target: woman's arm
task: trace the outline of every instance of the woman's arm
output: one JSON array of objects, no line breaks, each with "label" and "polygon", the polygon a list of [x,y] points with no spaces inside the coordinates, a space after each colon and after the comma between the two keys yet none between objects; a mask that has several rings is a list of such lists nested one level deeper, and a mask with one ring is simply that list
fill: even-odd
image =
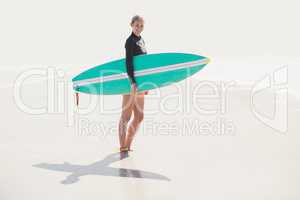
[{"label": "woman's arm", "polygon": [[132,41],[128,40],[127,40],[125,45],[126,51],[126,63],[127,73],[129,77],[129,80],[131,81],[131,85],[133,83],[136,83],[134,75],[133,57],[134,47]]}]

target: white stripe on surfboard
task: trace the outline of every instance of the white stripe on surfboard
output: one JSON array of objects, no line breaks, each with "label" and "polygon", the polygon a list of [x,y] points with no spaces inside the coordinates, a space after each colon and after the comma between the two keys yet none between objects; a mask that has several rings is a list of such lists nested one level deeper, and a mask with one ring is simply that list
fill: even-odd
[{"label": "white stripe on surfboard", "polygon": [[[200,60],[188,62],[176,64],[154,68],[136,71],[134,73],[135,77],[136,77],[153,74],[170,71],[187,68],[189,68],[200,65],[209,63],[209,59],[203,59],[201,60]],[[76,81],[73,82],[73,86],[75,87],[90,84],[97,83],[101,83],[109,81],[117,80],[121,79],[128,78],[128,74],[126,73],[119,73],[121,74],[108,75],[108,76],[93,78]]]}]

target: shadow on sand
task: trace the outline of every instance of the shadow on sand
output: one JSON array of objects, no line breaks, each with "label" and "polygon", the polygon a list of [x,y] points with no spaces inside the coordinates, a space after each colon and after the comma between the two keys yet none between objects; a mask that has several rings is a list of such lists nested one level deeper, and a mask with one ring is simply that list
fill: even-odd
[{"label": "shadow on sand", "polygon": [[119,168],[114,168],[109,166],[111,163],[122,160],[129,157],[128,151],[123,153],[117,153],[111,154],[107,156],[102,160],[93,163],[88,165],[74,165],[69,163],[57,164],[41,163],[32,166],[36,167],[56,171],[68,172],[71,173],[65,180],[61,181],[62,184],[70,184],[78,182],[81,176],[92,175],[110,176],[121,177],[133,178],[154,179],[159,180],[170,181],[170,179],[162,175],[150,172],[133,169]]}]

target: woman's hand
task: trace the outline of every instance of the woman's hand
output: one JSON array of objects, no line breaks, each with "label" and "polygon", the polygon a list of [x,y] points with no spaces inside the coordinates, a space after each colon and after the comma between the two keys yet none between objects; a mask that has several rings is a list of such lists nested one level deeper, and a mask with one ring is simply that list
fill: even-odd
[{"label": "woman's hand", "polygon": [[137,91],[137,87],[136,83],[132,83],[131,85],[131,89],[132,93],[136,93]]}]

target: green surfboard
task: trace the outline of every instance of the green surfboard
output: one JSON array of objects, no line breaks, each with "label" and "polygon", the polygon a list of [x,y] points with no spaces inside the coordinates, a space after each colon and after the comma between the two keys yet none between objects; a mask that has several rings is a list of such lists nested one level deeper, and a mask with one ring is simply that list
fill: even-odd
[{"label": "green surfboard", "polygon": [[[135,56],[133,61],[134,67],[134,73],[137,84],[137,87],[139,92],[153,89],[169,85],[173,83],[178,82],[194,74],[200,70],[209,62],[208,58],[199,55],[183,53],[160,53],[158,54],[147,54]],[[130,82],[127,75],[125,58],[102,64],[87,70],[81,73],[72,79],[73,83],[73,87],[75,91],[91,94],[111,95],[120,94],[128,94],[131,90]]]}]

